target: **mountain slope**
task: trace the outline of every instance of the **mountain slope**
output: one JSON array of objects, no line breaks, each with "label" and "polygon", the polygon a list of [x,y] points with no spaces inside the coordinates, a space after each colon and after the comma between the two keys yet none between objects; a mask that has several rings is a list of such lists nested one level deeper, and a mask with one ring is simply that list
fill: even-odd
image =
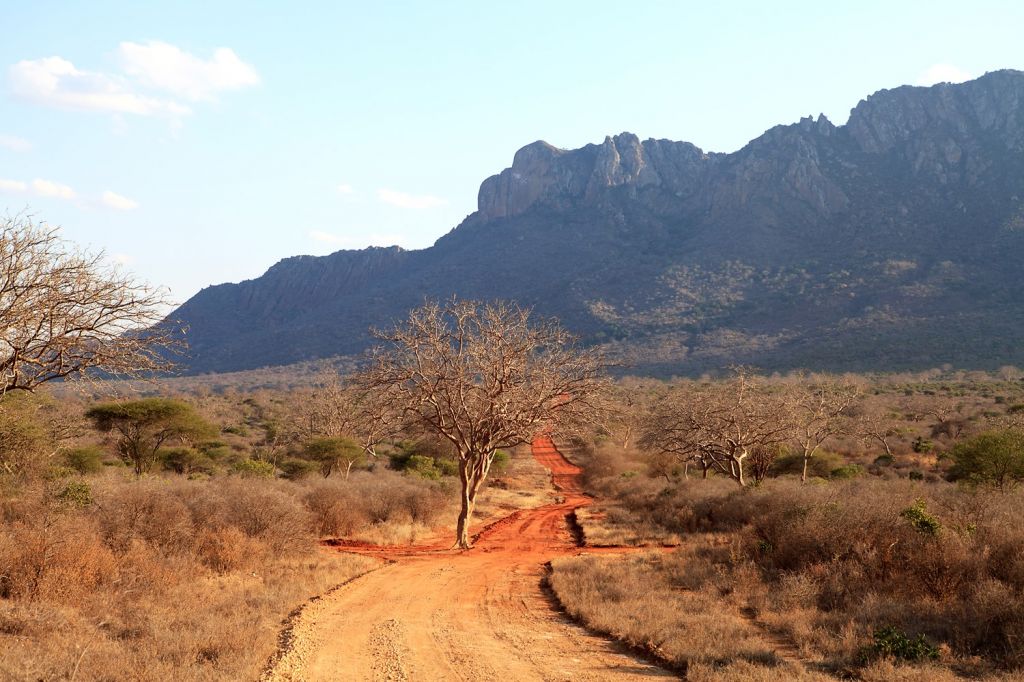
[{"label": "mountain slope", "polygon": [[477,211],[430,248],[418,251],[379,248],[284,260],[256,280],[204,289],[172,315],[190,325],[193,371],[233,370],[357,352],[368,345],[367,327],[386,325],[426,297],[510,298],[556,316],[590,342],[604,343],[642,372],[698,372],[738,361],[769,368],[896,369],[939,365],[988,366],[1024,362],[1015,342],[1024,331],[1024,287],[1020,280],[1024,243],[1024,72],[999,71],[964,84],[880,91],[856,105],[846,126],[835,126],[823,116],[773,128],[733,154],[709,154],[686,142],[643,140],[628,132],[576,150],[561,150],[539,141],[518,151],[511,167],[482,182]]}]

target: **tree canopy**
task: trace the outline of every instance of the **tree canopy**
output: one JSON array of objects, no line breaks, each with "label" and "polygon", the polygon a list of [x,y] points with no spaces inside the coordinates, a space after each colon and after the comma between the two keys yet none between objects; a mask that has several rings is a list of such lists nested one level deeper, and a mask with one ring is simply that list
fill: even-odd
[{"label": "tree canopy", "polygon": [[357,378],[356,385],[375,396],[381,422],[391,424],[394,432],[431,433],[451,443],[458,458],[462,498],[457,534],[457,546],[469,547],[468,526],[478,491],[486,478],[497,451],[528,442],[540,431],[563,428],[578,421],[592,419],[605,386],[601,357],[594,351],[579,348],[570,334],[554,322],[532,318],[529,310],[508,302],[483,303],[453,299],[443,304],[431,302],[410,312],[408,319],[391,330],[377,333],[383,344],[373,352],[371,363]]},{"label": "tree canopy", "polygon": [[161,324],[166,301],[162,293],[132,278],[106,262],[103,254],[92,254],[76,249],[60,238],[56,228],[20,216],[0,220],[0,330],[0,396],[15,390],[32,390],[43,383],[58,379],[88,378],[94,374],[126,378],[134,378],[169,369],[168,355],[181,341],[180,331]]},{"label": "tree canopy", "polygon": [[171,442],[188,443],[215,435],[216,430],[199,415],[190,404],[179,400],[164,398],[146,398],[138,400],[100,404],[87,411],[86,416],[100,432],[116,432],[119,436],[117,444],[118,452],[124,461],[133,466],[137,475],[148,472],[156,461],[161,447]]}]

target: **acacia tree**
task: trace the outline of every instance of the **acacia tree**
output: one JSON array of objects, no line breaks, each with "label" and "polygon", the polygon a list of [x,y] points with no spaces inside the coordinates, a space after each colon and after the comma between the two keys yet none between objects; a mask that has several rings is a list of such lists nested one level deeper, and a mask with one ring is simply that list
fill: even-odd
[{"label": "acacia tree", "polygon": [[767,456],[793,435],[792,409],[782,392],[772,391],[756,376],[744,368],[737,368],[730,380],[701,386],[681,385],[673,388],[660,402],[647,421],[640,443],[644,447],[675,455],[682,462],[697,462],[704,469],[704,478],[711,469],[729,476],[741,486],[746,486],[745,463],[752,455]]},{"label": "acacia tree", "polygon": [[20,216],[0,220],[0,396],[15,390],[30,390],[50,380],[88,377],[92,373],[123,378],[134,378],[169,369],[168,352],[177,348],[182,332],[160,323],[167,302],[162,293],[132,279],[106,263],[103,254],[90,254],[76,249],[60,238],[57,229]]},{"label": "acacia tree", "polygon": [[861,391],[857,384],[849,380],[835,379],[827,377],[799,377],[799,381],[792,390],[791,404],[793,409],[794,440],[801,453],[803,461],[801,479],[803,483],[807,482],[809,464],[811,459],[828,439],[843,432],[844,418],[859,398]]},{"label": "acacia tree", "polygon": [[354,466],[365,461],[365,450],[348,438],[340,437],[328,437],[311,440],[304,446],[304,453],[307,459],[320,463],[321,472],[326,479],[337,468],[344,471],[344,479],[347,481]]},{"label": "acacia tree", "polygon": [[178,400],[163,398],[147,398],[138,400],[97,405],[86,412],[86,416],[98,430],[105,433],[116,432],[118,436],[117,449],[122,459],[132,466],[137,476],[148,472],[156,461],[161,447],[170,442],[190,444],[202,438],[213,436],[217,431],[201,418],[189,404]]},{"label": "acacia tree", "polygon": [[407,320],[387,332],[374,332],[383,344],[374,350],[370,365],[358,375],[355,385],[376,395],[374,402],[379,413],[391,417],[390,423],[408,433],[432,433],[450,443],[457,457],[461,488],[456,547],[470,548],[469,526],[478,495],[498,451],[529,442],[536,434],[594,419],[599,395],[606,389],[602,360],[596,352],[578,348],[573,337],[553,321],[535,320],[528,309],[506,302],[484,303],[451,299],[443,304],[429,303],[410,312]]}]

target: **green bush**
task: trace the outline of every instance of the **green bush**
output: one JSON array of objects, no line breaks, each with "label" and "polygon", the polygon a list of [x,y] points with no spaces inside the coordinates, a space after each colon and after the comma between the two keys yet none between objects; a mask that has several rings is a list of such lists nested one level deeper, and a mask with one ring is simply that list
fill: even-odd
[{"label": "green bush", "polygon": [[886,657],[912,662],[926,660],[935,660],[940,656],[937,647],[930,643],[924,635],[920,634],[913,638],[908,637],[905,633],[892,626],[886,626],[874,632],[873,638],[874,640],[868,651],[868,658]]},{"label": "green bush", "polygon": [[957,445],[951,454],[955,464],[950,471],[950,477],[968,484],[990,486],[1003,490],[1015,487],[1024,480],[1024,433],[1012,430],[985,433]]},{"label": "green bush", "polygon": [[297,458],[290,458],[279,463],[279,467],[282,472],[283,477],[290,480],[299,480],[318,472],[321,466],[316,462]]},{"label": "green bush", "polygon": [[914,439],[912,446],[912,450],[916,453],[928,453],[934,450],[934,443],[929,439],[919,436]]},{"label": "green bush", "polygon": [[246,459],[236,462],[232,467],[232,472],[247,478],[272,478],[275,474],[275,468],[273,464],[269,462],[251,459]]},{"label": "green bush", "polygon": [[164,469],[187,476],[198,473],[210,475],[215,472],[216,468],[213,462],[204,454],[196,449],[184,447],[163,449],[160,454],[161,463]]},{"label": "green bush", "polygon": [[70,481],[56,494],[56,498],[63,506],[83,508],[93,504],[93,499],[91,489],[89,485],[83,481]]},{"label": "green bush", "polygon": [[927,512],[925,500],[918,498],[913,505],[900,512],[900,516],[910,522],[913,528],[924,535],[937,536],[941,529],[941,525],[937,518]]},{"label": "green bush", "polygon": [[851,463],[836,468],[831,471],[829,477],[834,480],[846,480],[858,477],[864,473],[864,469],[860,465]]},{"label": "green bush", "polygon": [[430,480],[438,480],[442,475],[433,458],[426,456],[414,454],[405,459],[403,470],[407,473],[421,477]]},{"label": "green bush", "polygon": [[511,459],[509,453],[503,450],[498,450],[495,454],[490,471],[491,475],[497,476],[504,474],[507,470]]},{"label": "green bush", "polygon": [[[824,451],[817,453],[810,458],[808,465],[808,477],[829,478],[834,470],[842,466],[844,462],[840,456],[831,452]],[[775,476],[788,475],[801,476],[804,463],[802,453],[791,452],[778,456],[771,466],[770,473]]]},{"label": "green bush", "polygon": [[103,450],[95,446],[84,446],[70,449],[63,452],[62,457],[64,465],[76,471],[81,474],[87,474],[96,473],[102,470],[104,465],[103,459],[104,454]]}]

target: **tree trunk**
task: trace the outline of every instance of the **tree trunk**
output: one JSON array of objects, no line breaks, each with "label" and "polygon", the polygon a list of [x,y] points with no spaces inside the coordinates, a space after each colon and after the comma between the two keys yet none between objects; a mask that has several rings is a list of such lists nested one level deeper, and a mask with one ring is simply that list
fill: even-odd
[{"label": "tree trunk", "polygon": [[684,464],[684,480],[689,480],[689,469],[690,463],[691,462],[687,461]]},{"label": "tree trunk", "polygon": [[808,469],[810,457],[809,455],[805,454],[803,459],[803,463],[801,480],[802,484],[806,484],[808,475]]},{"label": "tree trunk", "polygon": [[346,467],[344,479],[346,481],[348,481],[351,470],[354,463],[354,460],[348,462]]},{"label": "tree trunk", "polygon": [[746,486],[745,485],[743,466],[743,457],[746,455],[743,455],[736,459],[735,460],[735,477],[738,483],[742,487]]},{"label": "tree trunk", "polygon": [[454,547],[461,549],[471,549],[469,530],[477,495],[488,472],[493,458],[493,453],[488,455],[460,457],[459,467],[461,490],[460,508],[457,525],[456,542]]}]

